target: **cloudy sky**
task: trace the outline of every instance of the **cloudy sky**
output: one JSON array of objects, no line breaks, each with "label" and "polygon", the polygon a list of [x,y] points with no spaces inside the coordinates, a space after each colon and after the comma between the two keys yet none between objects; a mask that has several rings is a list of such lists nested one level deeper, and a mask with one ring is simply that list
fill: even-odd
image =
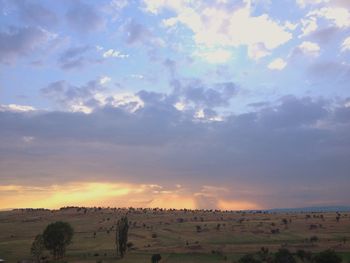
[{"label": "cloudy sky", "polygon": [[246,209],[332,205],[350,205],[350,11],[350,0],[150,0],[60,1],[0,0],[0,208],[25,207],[58,207],[66,205],[141,206],[152,207]]}]

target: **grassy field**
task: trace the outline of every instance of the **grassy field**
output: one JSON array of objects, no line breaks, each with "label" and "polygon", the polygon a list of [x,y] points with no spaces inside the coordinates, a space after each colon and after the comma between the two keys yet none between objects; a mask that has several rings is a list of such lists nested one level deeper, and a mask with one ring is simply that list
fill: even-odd
[{"label": "grassy field", "polygon": [[[171,211],[149,210],[104,209],[80,209],[73,208],[53,211],[43,210],[24,211],[20,210],[4,212],[0,212],[0,258],[6,259],[6,262],[16,262],[21,259],[30,259],[30,247],[35,235],[41,233],[48,224],[59,220],[68,222],[76,229],[72,244],[68,247],[66,262],[150,262],[151,254],[158,253],[162,255],[162,262],[235,262],[242,254],[259,251],[262,246],[273,252],[284,246],[293,252],[299,249],[309,250],[315,252],[330,248],[334,249],[343,257],[345,262],[350,261],[350,214],[342,213],[338,223],[336,219],[336,213],[302,213],[276,214],[206,211]],[[133,245],[123,260],[118,259],[115,254],[115,236],[114,227],[117,219],[126,214],[131,222],[129,233],[129,240]],[[314,235],[319,239],[314,242],[309,241]],[[279,229],[279,233],[272,233],[272,231]]]}]

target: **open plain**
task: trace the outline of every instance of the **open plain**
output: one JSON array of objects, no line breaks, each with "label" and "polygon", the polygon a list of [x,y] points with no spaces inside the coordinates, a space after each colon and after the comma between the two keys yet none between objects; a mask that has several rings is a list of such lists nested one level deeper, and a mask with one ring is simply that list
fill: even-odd
[{"label": "open plain", "polygon": [[[350,260],[350,213],[300,213],[237,212],[229,211],[199,210],[125,209],[99,208],[77,208],[73,207],[56,210],[17,210],[0,212],[0,257],[9,262],[17,262],[24,259],[30,259],[30,248],[35,236],[41,233],[48,224],[57,221],[65,221],[70,223],[75,231],[72,244],[67,247],[65,262],[151,262],[151,255],[155,253],[161,254],[163,262],[235,262],[244,254],[257,252],[263,247],[273,252],[283,247],[295,252],[299,249],[315,252],[327,249],[333,249],[344,258],[343,262]],[[116,221],[123,215],[127,215],[130,223],[127,255],[122,259],[117,258],[115,250],[115,229]],[[46,250],[45,255],[50,256]]]}]

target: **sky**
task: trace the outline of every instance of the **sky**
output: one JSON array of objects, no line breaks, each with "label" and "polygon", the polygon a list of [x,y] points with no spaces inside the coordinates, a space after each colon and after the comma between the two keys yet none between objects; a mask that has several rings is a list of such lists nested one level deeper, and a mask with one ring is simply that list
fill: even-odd
[{"label": "sky", "polygon": [[342,205],[350,205],[350,0],[148,0],[60,1],[0,0],[0,208],[31,207],[55,208],[73,205],[89,206],[152,207],[230,210]]}]

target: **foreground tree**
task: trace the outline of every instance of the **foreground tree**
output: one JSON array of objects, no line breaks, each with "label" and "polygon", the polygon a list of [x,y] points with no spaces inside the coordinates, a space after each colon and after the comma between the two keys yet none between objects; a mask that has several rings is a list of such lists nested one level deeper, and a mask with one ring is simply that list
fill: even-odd
[{"label": "foreground tree", "polygon": [[55,259],[59,259],[65,256],[66,247],[71,243],[72,238],[74,234],[74,231],[70,224],[65,222],[59,221],[57,221],[57,222],[49,224],[46,228],[43,233],[43,239],[45,247],[49,250],[50,250],[54,258]]},{"label": "foreground tree", "polygon": [[128,238],[128,234],[129,224],[128,220],[126,216],[124,216],[119,220],[118,220],[116,228],[116,240],[117,254],[118,254],[123,258],[125,254],[127,248]]},{"label": "foreground tree", "polygon": [[31,255],[35,258],[36,262],[40,262],[40,258],[42,257],[43,252],[45,248],[43,236],[41,235],[37,235],[34,240],[31,247]]}]

